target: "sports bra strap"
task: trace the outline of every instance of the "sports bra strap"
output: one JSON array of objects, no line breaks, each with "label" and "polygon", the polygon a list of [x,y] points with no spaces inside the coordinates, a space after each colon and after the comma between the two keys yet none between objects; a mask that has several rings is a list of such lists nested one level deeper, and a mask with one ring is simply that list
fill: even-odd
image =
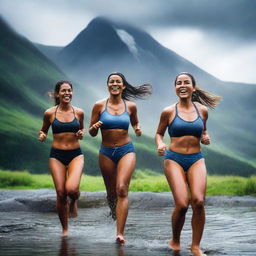
[{"label": "sports bra strap", "polygon": [[199,117],[201,117],[198,109],[194,103],[195,102],[192,102],[194,106]]},{"label": "sports bra strap", "polygon": [[[125,113],[127,110],[126,103],[124,99],[122,99],[124,103],[125,109]],[[107,99],[105,105],[105,110],[107,110],[107,104],[109,99]]]},{"label": "sports bra strap", "polygon": [[75,110],[74,110],[73,106],[71,106],[73,110],[74,116],[74,118],[76,118],[75,114]]},{"label": "sports bra strap", "polygon": [[178,109],[177,104],[179,103],[176,103],[175,108],[175,116],[178,116]]},{"label": "sports bra strap", "polygon": [[105,105],[105,110],[107,110],[107,104],[109,99],[107,99]]},{"label": "sports bra strap", "polygon": [[125,111],[127,111],[126,103],[124,99],[123,100],[125,108]]},{"label": "sports bra strap", "polygon": [[[55,117],[56,119],[57,108],[58,110],[59,106],[58,104],[55,111]],[[75,111],[73,107],[74,106],[71,106],[73,110],[74,116],[75,118],[76,116],[75,115]]]},{"label": "sports bra strap", "polygon": [[57,105],[55,112],[55,119],[56,117],[57,110],[59,106],[59,105]]}]

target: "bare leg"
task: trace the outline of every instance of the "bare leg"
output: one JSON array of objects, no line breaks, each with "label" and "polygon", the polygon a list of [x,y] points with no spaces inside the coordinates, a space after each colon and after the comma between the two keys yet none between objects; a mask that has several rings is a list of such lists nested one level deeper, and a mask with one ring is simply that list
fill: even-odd
[{"label": "bare leg", "polygon": [[189,197],[187,187],[186,177],[183,169],[180,165],[175,162],[171,160],[164,160],[164,166],[165,174],[170,187],[172,191],[175,203],[175,208],[172,214],[172,234],[173,236],[169,243],[170,248],[177,251],[180,250],[180,237],[181,233],[185,220],[186,213],[188,208],[189,201]]},{"label": "bare leg", "polygon": [[132,174],[135,167],[136,157],[135,158],[135,153],[128,153],[119,160],[117,168],[117,187],[116,185],[117,193],[117,197],[118,197],[116,213],[117,215],[117,228],[116,241],[120,243],[125,243],[124,234],[124,230],[126,221],[128,214],[128,190]]},{"label": "bare leg", "polygon": [[61,162],[56,159],[50,157],[49,162],[49,167],[51,172],[55,187],[57,195],[57,201],[56,203],[58,215],[62,226],[62,233],[63,237],[68,235],[68,230],[67,209],[67,195],[65,190],[66,172],[66,167]]},{"label": "bare leg", "polygon": [[117,199],[116,188],[117,166],[111,159],[101,154],[99,154],[99,163],[100,167],[107,193],[107,198],[111,213],[113,219],[116,220],[116,203]]},{"label": "bare leg", "polygon": [[191,249],[192,253],[196,256],[200,256],[204,255],[200,248],[200,243],[203,233],[205,221],[205,211],[204,204],[205,200],[206,182],[207,177],[205,164],[204,159],[200,159],[195,163],[191,166],[188,172],[188,177],[189,185],[191,192],[193,213],[192,218],[192,244]]},{"label": "bare leg", "polygon": [[68,176],[65,187],[66,189],[67,194],[71,200],[69,206],[69,218],[73,218],[77,217],[78,213],[78,207],[77,205],[80,194],[79,188],[82,174],[83,172],[84,160],[84,156],[82,155],[78,155],[80,156],[75,157],[70,163],[68,167]]}]

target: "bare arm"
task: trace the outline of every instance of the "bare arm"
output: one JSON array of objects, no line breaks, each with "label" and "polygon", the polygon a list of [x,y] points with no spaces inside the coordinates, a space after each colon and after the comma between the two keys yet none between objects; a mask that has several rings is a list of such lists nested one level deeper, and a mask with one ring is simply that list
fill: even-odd
[{"label": "bare arm", "polygon": [[38,140],[42,142],[45,141],[45,140],[47,136],[48,131],[51,124],[50,120],[51,116],[51,112],[52,111],[49,110],[45,111],[43,118],[43,122],[42,127],[38,133],[39,135]]},{"label": "bare arm", "polygon": [[157,147],[157,149],[158,155],[162,156],[165,153],[167,146],[163,141],[164,136],[166,129],[168,125],[169,115],[170,115],[168,111],[166,110],[164,110],[161,115],[160,120],[157,131],[155,137],[155,143]]},{"label": "bare arm", "polygon": [[77,114],[79,118],[80,128],[77,132],[76,135],[78,139],[82,140],[84,136],[85,132],[84,125],[84,113],[82,109],[77,109]]},{"label": "bare arm", "polygon": [[92,137],[94,137],[98,134],[98,130],[101,126],[103,123],[100,121],[99,120],[100,112],[101,108],[101,104],[97,103],[94,106],[92,111],[90,124],[89,133]]},{"label": "bare arm", "polygon": [[210,143],[210,136],[209,136],[207,131],[206,124],[208,117],[208,111],[206,107],[204,105],[202,109],[202,114],[204,125],[204,129],[202,133],[201,139],[201,143],[207,145],[211,144]]},{"label": "bare arm", "polygon": [[136,104],[133,103],[130,108],[131,113],[130,116],[130,121],[133,128],[135,132],[136,136],[141,136],[142,134],[141,128],[139,122],[137,114],[137,109]]}]

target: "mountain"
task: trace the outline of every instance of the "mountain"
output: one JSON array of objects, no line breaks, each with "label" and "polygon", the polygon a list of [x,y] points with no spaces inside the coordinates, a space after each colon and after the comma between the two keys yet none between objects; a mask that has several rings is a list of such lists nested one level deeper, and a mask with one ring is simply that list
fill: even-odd
[{"label": "mountain", "polygon": [[[51,140],[50,133],[46,143],[38,143],[37,138],[37,133],[42,123],[42,116],[45,109],[51,106],[47,93],[52,89],[57,80],[71,78],[74,84],[74,104],[84,109],[86,114],[85,123],[87,129],[89,121],[92,104],[98,96],[107,95],[105,86],[106,72],[114,67],[119,68],[120,56],[132,64],[136,62],[137,68],[153,74],[149,78],[156,78],[160,81],[166,77],[154,77],[152,70],[147,70],[148,66],[141,66],[140,60],[151,57],[156,58],[150,51],[151,47],[158,45],[157,41],[150,42],[150,36],[139,30],[133,29],[142,38],[146,35],[145,49],[140,45],[141,51],[148,53],[139,59],[135,58],[130,48],[119,37],[115,37],[108,45],[114,53],[109,52],[99,61],[92,62],[93,58],[97,59],[97,52],[101,50],[101,57],[104,47],[107,37],[94,44],[103,47],[95,50],[90,49],[89,59],[83,63],[91,63],[91,67],[83,67],[82,51],[76,57],[81,57],[78,62],[73,59],[73,67],[65,55],[67,49],[72,53],[76,48],[62,48],[48,52],[45,46],[45,54],[54,53],[56,57],[55,64],[39,51],[40,46],[35,47],[31,42],[11,29],[4,21],[0,19],[0,84],[1,88],[0,103],[0,137],[1,141],[0,158],[0,169],[25,170],[36,173],[43,173],[48,172],[48,158]],[[226,150],[214,145],[203,149],[207,157],[207,166],[210,173],[250,175],[255,172],[255,168],[245,162],[242,156],[240,160],[235,156],[227,156]],[[168,89],[164,88],[167,84],[157,83],[152,80],[154,96],[146,101],[138,102],[139,114],[143,130],[148,126],[153,129],[153,123],[158,121],[160,107],[170,101],[169,97],[164,97]],[[156,155],[154,142],[151,133],[151,137],[145,135],[140,138],[133,138],[137,151],[137,169],[151,169],[162,173],[162,159]],[[100,138],[91,138],[87,135],[81,145],[84,152],[86,161],[85,172],[89,174],[100,174],[97,158]],[[130,72],[127,80],[142,81],[141,77],[146,76],[144,72],[135,72],[134,78]],[[90,27],[100,29],[105,23],[105,19],[92,20]],[[228,84],[235,95],[238,89],[241,97],[250,98],[247,91],[240,90],[240,84],[234,93],[234,84]],[[223,123],[218,120],[226,120],[220,111],[216,113],[217,122],[212,118],[213,125],[217,124],[223,128]],[[179,57],[177,63],[183,62],[192,67],[196,67],[171,51],[170,55],[175,62],[175,56]],[[106,37],[110,35],[114,24],[107,21],[103,31],[107,27]],[[119,33],[124,34],[129,29],[121,26]],[[113,55],[118,60],[112,66],[110,59]],[[76,73],[79,63],[84,73]],[[89,39],[82,34],[80,38],[84,39],[84,45]],[[129,69],[124,61],[122,72]],[[93,34],[98,32],[91,28],[90,41]],[[57,62],[57,57],[63,59],[63,65]],[[94,73],[88,73],[89,68],[98,70]],[[169,50],[159,45],[158,47],[167,53]],[[234,125],[232,131],[236,136],[238,132]],[[109,59],[108,67],[102,64]],[[255,138],[248,134],[248,140]],[[212,82],[218,80],[210,76]],[[113,35],[119,35],[113,29]],[[161,92],[165,92],[159,101]],[[120,40],[115,48],[115,41]],[[94,47],[88,43],[86,47]],[[248,152],[244,151],[246,157]],[[83,32],[87,34],[87,29]]]},{"label": "mountain", "polygon": [[[256,86],[242,83],[225,82],[218,79],[211,75],[169,49],[165,48],[147,33],[137,28],[124,24],[113,22],[102,17],[99,17],[92,20],[84,30],[69,44],[55,54],[55,63],[69,75],[73,79],[80,82],[84,87],[88,88],[98,96],[94,101],[101,97],[107,97],[107,91],[105,88],[107,75],[113,71],[118,71],[124,73],[128,81],[134,84],[141,84],[145,82],[150,82],[153,86],[153,95],[145,101],[138,101],[138,111],[141,123],[145,133],[150,136],[154,136],[159,119],[160,114],[163,108],[177,101],[173,84],[175,77],[179,72],[186,71],[192,73],[195,77],[199,87],[223,97],[223,101],[219,105],[214,111],[209,111],[208,129],[212,139],[212,148],[225,154],[243,161],[248,162],[256,166],[256,139],[255,135],[256,121],[256,105],[254,99],[256,95]],[[90,97],[92,103],[94,97]]]},{"label": "mountain", "polygon": [[[0,168],[14,170],[27,170],[34,173],[48,173],[48,159],[51,141],[51,131],[45,143],[40,143],[37,139],[39,130],[42,124],[42,118],[44,110],[51,106],[47,93],[53,90],[56,81],[63,79],[69,79],[56,65],[47,58],[28,40],[14,31],[0,17],[0,84],[1,88],[0,103],[0,138],[1,142],[0,157]],[[100,142],[98,138],[91,138],[87,135],[86,140],[81,142],[81,148],[85,152],[86,160],[86,173],[94,175],[100,173],[98,165],[98,151]],[[153,151],[149,151],[140,146],[148,138],[144,138],[136,143],[141,155],[145,154],[150,158],[150,162],[143,159],[138,159],[138,168],[155,168],[161,171],[161,160]],[[86,88],[82,91],[85,93],[82,97],[84,102],[89,102],[89,97],[94,95]],[[76,92],[79,97],[79,90],[80,86],[78,82],[74,88],[74,104],[77,105]],[[88,123],[88,110],[86,113],[86,123]],[[154,141],[150,138],[152,145]]]}]

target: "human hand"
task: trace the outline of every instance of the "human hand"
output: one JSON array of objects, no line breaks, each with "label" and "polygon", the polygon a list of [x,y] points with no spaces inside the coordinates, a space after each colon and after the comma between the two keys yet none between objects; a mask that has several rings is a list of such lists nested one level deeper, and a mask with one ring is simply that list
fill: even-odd
[{"label": "human hand", "polygon": [[202,135],[201,139],[201,143],[207,145],[211,144],[210,143],[210,136],[207,134],[203,134],[205,135]]},{"label": "human hand", "polygon": [[40,131],[38,132],[39,136],[38,139],[40,142],[44,142],[47,136],[47,134],[42,131]]},{"label": "human hand", "polygon": [[84,130],[78,130],[76,134],[76,137],[80,140],[82,140],[84,135]]},{"label": "human hand", "polygon": [[159,156],[163,156],[164,155],[167,148],[167,145],[165,143],[161,143],[157,148],[157,152]]},{"label": "human hand", "polygon": [[89,128],[92,129],[97,130],[102,126],[103,122],[99,121],[95,123]]},{"label": "human hand", "polygon": [[142,134],[141,128],[139,127],[140,126],[136,127],[134,131],[135,131],[136,136],[141,136]]}]

